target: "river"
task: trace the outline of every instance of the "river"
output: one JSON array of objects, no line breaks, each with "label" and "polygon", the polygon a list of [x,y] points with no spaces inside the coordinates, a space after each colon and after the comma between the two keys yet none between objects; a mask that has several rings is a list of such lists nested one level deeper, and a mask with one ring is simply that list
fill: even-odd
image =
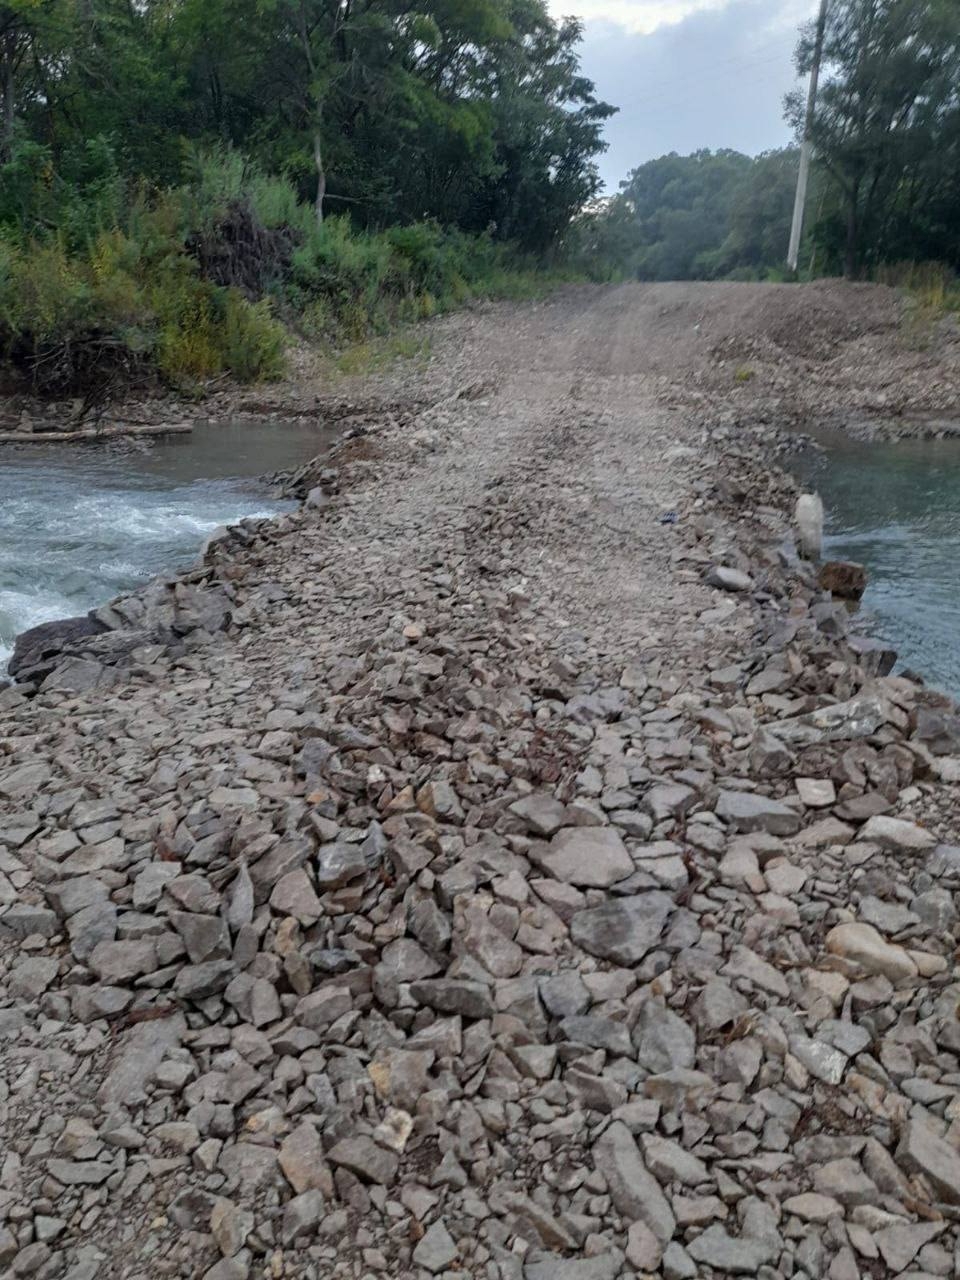
[{"label": "river", "polygon": [[[273,514],[293,506],[272,496],[260,477],[266,472],[293,467],[322,451],[333,438],[313,423],[237,423],[227,426],[199,426],[189,435],[75,446],[29,445],[0,448],[0,673],[17,633],[41,622],[84,612],[153,576],[188,565],[214,527],[247,517]],[[817,433],[824,452],[807,451],[795,465],[802,483],[819,490],[827,511],[826,556],[863,562],[869,572],[869,585],[862,607],[865,630],[896,648],[902,663],[920,672],[930,684],[960,697],[960,439],[864,444],[839,433]]]},{"label": "river", "polygon": [[2,675],[16,634],[41,622],[82,613],[160,573],[175,570],[193,561],[207,535],[216,527],[248,517],[273,514],[296,505],[274,497],[260,478],[266,472],[294,467],[323,451],[333,437],[313,423],[237,423],[225,426],[197,426],[192,434],[83,445],[35,444],[0,448],[0,671]]},{"label": "river", "polygon": [[825,557],[858,561],[867,567],[870,582],[862,604],[864,630],[897,650],[902,665],[917,671],[932,686],[960,698],[960,439],[923,439],[866,444],[833,432],[816,434],[824,454],[806,453],[796,465],[800,480],[818,489],[826,507]]}]

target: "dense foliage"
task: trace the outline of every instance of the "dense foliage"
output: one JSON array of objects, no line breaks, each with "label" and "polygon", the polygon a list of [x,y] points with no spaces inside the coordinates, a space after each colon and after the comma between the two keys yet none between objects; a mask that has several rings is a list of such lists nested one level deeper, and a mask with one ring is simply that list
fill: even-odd
[{"label": "dense foliage", "polygon": [[[853,277],[886,262],[938,259],[960,268],[960,7],[957,0],[835,0],[828,12],[824,53],[824,70],[813,134],[826,199],[813,231],[831,266]],[[799,71],[808,71],[813,54],[813,32],[806,30],[796,53]],[[788,116],[800,127],[802,103],[798,95],[788,102]]]},{"label": "dense foliage", "polygon": [[620,194],[579,218],[571,237],[582,262],[597,264],[611,275],[624,274],[643,280],[677,280],[722,278],[761,279],[780,270],[789,231],[796,177],[797,153],[790,150],[769,153],[754,159],[729,149],[713,153],[706,150],[687,156],[671,154],[649,162],[634,170],[622,185]]},{"label": "dense foliage", "polygon": [[225,370],[247,378],[275,375],[283,363],[277,315],[312,332],[359,335],[400,315],[422,314],[502,281],[508,259],[551,254],[576,214],[600,189],[595,163],[609,109],[578,70],[579,24],[552,20],[541,0],[310,0],[11,0],[0,4],[0,339],[7,359],[44,390],[80,389],[105,370],[117,381],[158,370],[167,377],[207,377]]}]

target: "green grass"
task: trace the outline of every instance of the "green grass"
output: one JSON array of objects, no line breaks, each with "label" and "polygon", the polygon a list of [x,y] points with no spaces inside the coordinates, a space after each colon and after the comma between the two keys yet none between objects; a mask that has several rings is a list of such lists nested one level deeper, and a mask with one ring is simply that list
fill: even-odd
[{"label": "green grass", "polygon": [[954,270],[945,264],[934,262],[920,263],[908,262],[878,268],[875,277],[877,282],[905,290],[920,310],[935,315],[942,315],[948,312],[960,311],[960,280]]},{"label": "green grass", "polygon": [[960,314],[960,280],[952,269],[941,263],[918,263],[909,262],[878,268],[874,277],[877,282],[899,289],[904,293],[909,304],[903,319],[902,330],[903,339],[908,347],[921,351],[928,349],[934,339],[937,328],[948,314]]},{"label": "green grass", "polygon": [[338,373],[348,376],[364,375],[379,371],[399,360],[419,360],[425,363],[430,357],[432,345],[430,338],[410,327],[385,337],[376,338],[352,344],[337,355],[332,364]]}]

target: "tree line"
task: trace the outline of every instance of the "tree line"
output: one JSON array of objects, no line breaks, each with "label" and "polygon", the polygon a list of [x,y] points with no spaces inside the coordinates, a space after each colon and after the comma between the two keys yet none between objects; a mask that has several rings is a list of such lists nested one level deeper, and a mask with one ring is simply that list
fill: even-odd
[{"label": "tree line", "polygon": [[572,220],[601,189],[596,165],[610,108],[579,69],[580,23],[553,20],[543,0],[8,0],[0,5],[0,355],[40,390],[77,388],[111,363],[118,379],[158,370],[164,375],[264,374],[277,368],[277,315],[309,331],[355,335],[491,287],[523,258],[539,261],[554,255]]},{"label": "tree line", "polygon": [[[957,0],[831,0],[826,23],[820,91],[812,128],[815,159],[801,266],[803,273],[870,276],[888,264],[937,261],[960,270],[960,5]],[[577,235],[612,273],[621,270],[643,279],[696,278],[783,278],[798,158],[795,148],[752,159],[727,151],[665,156],[635,169],[621,185],[620,193],[582,218]],[[802,29],[796,53],[797,72],[808,75],[814,57],[815,31],[813,23]],[[801,139],[806,95],[799,91],[786,99],[785,116]]]},{"label": "tree line", "polygon": [[122,174],[163,186],[181,180],[184,141],[232,144],[272,174],[285,175],[318,214],[348,210],[358,224],[373,227],[428,218],[472,232],[495,226],[498,237],[541,251],[561,234],[570,218],[599,188],[595,159],[602,148],[602,123],[612,112],[578,68],[579,22],[553,20],[540,0],[175,0],[12,0],[0,5],[0,148],[5,161],[13,159],[19,138],[48,148],[51,166],[68,168],[92,137],[108,141]]}]

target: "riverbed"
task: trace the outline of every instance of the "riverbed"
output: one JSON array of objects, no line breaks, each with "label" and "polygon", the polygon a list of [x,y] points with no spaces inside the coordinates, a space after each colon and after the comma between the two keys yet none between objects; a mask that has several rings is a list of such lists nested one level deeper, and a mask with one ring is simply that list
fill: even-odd
[{"label": "riverbed", "polygon": [[82,613],[160,573],[175,571],[191,563],[210,531],[245,517],[272,515],[296,505],[276,497],[261,477],[267,472],[294,467],[328,448],[333,436],[313,422],[238,422],[227,425],[198,425],[191,434],[83,445],[27,445],[0,449],[0,673],[4,669],[15,635],[42,622]]},{"label": "riverbed", "polygon": [[929,685],[960,697],[960,439],[917,439],[867,445],[833,432],[816,434],[824,453],[807,453],[797,465],[803,483],[818,489],[826,507],[825,557],[858,561],[868,569],[869,583],[862,605],[864,630],[897,649],[901,665],[920,673]]}]

